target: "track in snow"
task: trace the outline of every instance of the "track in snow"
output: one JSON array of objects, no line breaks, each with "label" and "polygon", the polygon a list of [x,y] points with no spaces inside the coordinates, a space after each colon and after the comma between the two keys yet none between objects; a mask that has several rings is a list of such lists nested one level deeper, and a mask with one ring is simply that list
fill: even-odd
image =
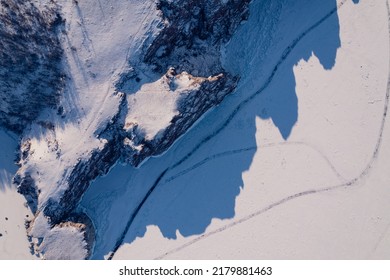
[{"label": "track in snow", "polygon": [[[291,195],[269,205],[238,220],[217,229],[206,234],[204,234],[180,246],[161,255],[154,259],[162,259],[167,256],[180,251],[192,245],[197,242],[247,221],[268,211],[280,205],[295,199],[309,195],[317,194],[332,191],[338,189],[356,186],[363,178],[367,176],[372,169],[375,162],[378,156],[382,142],[385,123],[386,123],[390,93],[390,57],[389,59],[389,71],[383,113],[379,133],[375,147],[369,162],[359,175],[351,179],[344,183],[336,185],[308,190]],[[388,1],[386,3],[388,15],[388,23],[389,43],[390,41],[390,9]]]},{"label": "track in snow", "polygon": [[232,150],[219,153],[213,155],[203,159],[190,167],[168,178],[161,183],[166,184],[194,170],[210,161],[229,156],[242,153],[251,151],[255,151],[259,148],[261,149],[274,147],[277,146],[305,146],[309,148],[317,153],[324,159],[340,181],[347,181],[337,170],[328,157],[316,148],[306,143],[302,142],[281,142],[277,143],[271,143],[263,145],[258,146],[254,146],[240,149]]}]

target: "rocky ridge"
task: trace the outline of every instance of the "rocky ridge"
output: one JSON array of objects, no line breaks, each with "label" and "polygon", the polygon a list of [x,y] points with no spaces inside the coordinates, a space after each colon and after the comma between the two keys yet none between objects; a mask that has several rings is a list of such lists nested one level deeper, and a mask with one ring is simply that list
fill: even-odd
[{"label": "rocky ridge", "polygon": [[[116,84],[117,90],[115,94],[121,101],[117,112],[105,129],[97,133],[97,138],[101,143],[100,148],[93,150],[86,158],[81,158],[71,168],[62,171],[62,179],[57,182],[58,197],[42,197],[39,174],[34,174],[30,158],[34,152],[29,138],[23,137],[19,163],[21,167],[15,177],[15,182],[19,187],[19,192],[25,196],[28,204],[35,214],[35,218],[29,223],[28,232],[34,244],[35,252],[44,256],[48,249],[44,231],[36,228],[46,219],[50,229],[59,229],[66,223],[67,228],[76,226],[78,232],[84,232],[87,252],[93,249],[93,224],[85,214],[82,219],[71,219],[71,217],[81,217],[77,205],[92,180],[107,173],[114,164],[119,161],[137,166],[147,158],[163,153],[208,110],[217,105],[230,93],[234,90],[239,78],[225,71],[220,62],[221,48],[229,39],[237,27],[248,15],[248,0],[212,1],[200,1],[186,0],[172,1],[162,0],[157,3],[157,8],[160,9],[163,25],[160,31],[152,43],[143,46],[142,54],[138,63],[132,64],[129,71],[123,73]],[[128,121],[134,106],[130,101],[137,93],[142,92],[142,87],[150,83],[146,78],[151,73],[159,78],[156,82],[164,87],[164,93],[178,96],[174,112],[167,126],[163,127],[151,138],[145,134],[142,125]],[[55,156],[61,161],[60,147],[56,146],[55,128],[38,124],[42,129],[51,130],[51,139],[47,140]],[[189,83],[181,88],[176,82],[184,78]],[[42,250],[42,244],[46,244],[45,250]],[[57,94],[59,88],[55,87]]]}]

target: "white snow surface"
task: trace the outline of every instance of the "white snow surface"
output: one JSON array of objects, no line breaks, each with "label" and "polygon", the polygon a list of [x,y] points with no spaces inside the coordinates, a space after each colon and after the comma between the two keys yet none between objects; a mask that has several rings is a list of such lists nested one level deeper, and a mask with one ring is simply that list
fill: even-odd
[{"label": "white snow surface", "polygon": [[125,129],[128,130],[136,126],[145,134],[145,139],[150,140],[157,137],[159,132],[162,131],[169,126],[173,117],[179,113],[178,111],[177,102],[183,95],[192,90],[197,90],[200,86],[196,79],[184,71],[183,73],[172,79],[165,76],[154,82],[145,84],[136,93],[127,95],[128,111],[125,122]]},{"label": "white snow surface", "polygon": [[17,147],[17,136],[7,133],[0,129],[0,141],[1,145],[0,160],[0,245],[0,259],[32,259],[36,256],[30,255],[29,245],[24,224],[26,218],[32,217],[32,213],[25,205],[25,199],[16,192],[16,187],[12,182],[12,178],[17,169],[13,162],[15,158],[15,151]]},{"label": "white snow surface", "polygon": [[69,260],[81,260],[87,257],[86,243],[84,240],[83,232],[82,232],[75,227],[67,226],[62,227],[54,227],[45,237],[42,243],[39,248],[39,251],[44,254],[44,259]]}]

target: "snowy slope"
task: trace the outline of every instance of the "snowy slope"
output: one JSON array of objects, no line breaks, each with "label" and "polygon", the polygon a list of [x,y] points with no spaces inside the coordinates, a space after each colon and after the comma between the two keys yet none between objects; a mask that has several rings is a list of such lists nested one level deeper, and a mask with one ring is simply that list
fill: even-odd
[{"label": "snowy slope", "polygon": [[[47,235],[49,230],[48,220],[41,211],[48,203],[57,203],[69,187],[68,178],[72,173],[73,168],[80,162],[88,161],[93,153],[103,149],[106,144],[105,139],[99,139],[95,136],[105,128],[118,112],[121,100],[120,96],[115,94],[115,83],[120,73],[124,72],[131,55],[135,57],[144,37],[137,37],[138,33],[146,34],[151,27],[157,12],[149,7],[153,4],[149,1],[116,1],[114,5],[107,1],[103,4],[95,5],[95,1],[64,1],[59,3],[64,18],[66,18],[65,35],[62,39],[67,65],[67,74],[70,78],[64,94],[60,102],[62,110],[60,117],[56,112],[47,110],[23,137],[22,144],[28,157],[22,160],[22,166],[17,173],[22,177],[27,175],[32,178],[36,185],[39,196],[37,206],[37,216],[31,224],[30,233],[37,241]],[[45,244],[45,249],[39,250],[47,252],[49,247]],[[45,253],[53,258],[55,254]],[[74,256],[79,258],[80,254]]]}]

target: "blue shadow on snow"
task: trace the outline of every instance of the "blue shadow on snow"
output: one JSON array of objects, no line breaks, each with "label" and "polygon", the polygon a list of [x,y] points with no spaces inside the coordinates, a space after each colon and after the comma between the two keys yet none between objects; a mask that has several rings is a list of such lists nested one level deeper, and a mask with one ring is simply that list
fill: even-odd
[{"label": "blue shadow on snow", "polygon": [[[314,54],[319,60],[325,70],[330,70],[336,64],[336,54],[341,45],[339,34],[340,28],[337,12],[332,13],[322,22],[311,28],[315,22],[320,20],[328,12],[337,8],[337,2],[333,0],[280,1],[264,0],[251,3],[250,19],[237,32],[234,40],[239,40],[240,49],[232,51],[232,60],[237,60],[237,69],[241,69],[241,81],[245,81],[245,65],[252,65],[251,71],[262,73],[262,65],[271,63],[276,66],[270,78],[266,83],[267,89],[256,94],[252,97],[237,97],[232,95],[173,146],[165,155],[155,161],[161,164],[161,170],[171,166],[176,155],[182,156],[183,147],[189,147],[193,138],[205,139],[209,134],[214,135],[185,162],[167,173],[145,203],[134,220],[123,241],[125,243],[131,243],[138,237],[144,236],[148,225],[157,225],[165,238],[176,239],[178,230],[183,237],[204,233],[213,218],[222,219],[234,218],[235,212],[235,200],[243,186],[243,173],[249,169],[257,149],[255,136],[256,132],[256,118],[271,119],[284,139],[288,139],[294,126],[298,120],[298,100],[296,92],[296,84],[293,69],[301,59],[307,60]],[[275,30],[280,32],[285,27],[296,26],[296,20],[301,22],[296,29],[286,30],[286,42],[285,49],[274,49],[266,42],[272,42],[275,37],[283,39],[284,34],[275,34]],[[114,245],[117,240],[107,240],[108,236],[101,230],[97,242],[106,242],[107,248],[103,248],[94,254],[93,258],[102,258]],[[121,202],[125,206],[129,198],[121,197],[114,202],[118,208],[118,215],[124,216],[120,223],[127,223],[128,213],[119,212]],[[287,17],[292,22],[287,22],[285,17],[283,27],[277,27],[283,12],[289,13],[291,8],[297,17]],[[95,214],[100,219],[109,219],[108,212],[96,205]],[[225,122],[229,117],[225,112],[234,112],[235,108],[239,108],[231,121]],[[217,120],[222,120],[222,130],[211,120],[210,115]],[[317,14],[319,16],[304,22],[307,15]],[[249,32],[244,32],[249,24],[253,24]],[[129,213],[137,206],[128,205]],[[283,57],[270,62],[271,57]],[[293,9],[294,4],[300,6]],[[142,173],[143,166],[138,172]],[[118,223],[118,227],[125,227]],[[217,145],[222,141],[223,145]],[[268,32],[263,31],[268,28]]]}]

